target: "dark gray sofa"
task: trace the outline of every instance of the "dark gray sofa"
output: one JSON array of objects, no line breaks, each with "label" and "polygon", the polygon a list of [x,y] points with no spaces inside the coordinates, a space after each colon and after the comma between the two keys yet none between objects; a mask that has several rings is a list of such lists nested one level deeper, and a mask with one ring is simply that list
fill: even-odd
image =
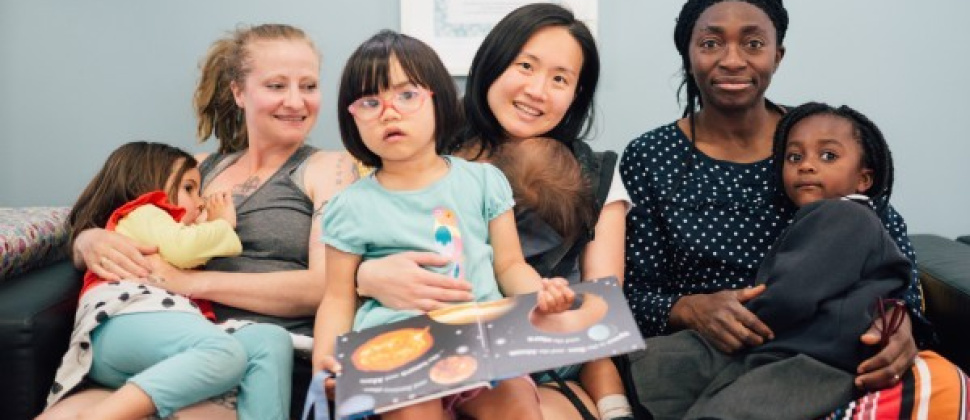
[{"label": "dark gray sofa", "polygon": [[50,265],[35,269],[3,281],[0,285],[0,373],[4,378],[0,383],[0,419],[16,420],[31,419],[43,409],[54,375],[68,344],[81,283],[81,275],[65,258]]},{"label": "dark gray sofa", "polygon": [[[0,383],[0,419],[13,420],[31,419],[42,410],[55,371],[66,348],[72,326],[81,276],[65,258],[46,266],[34,269],[0,283],[0,371],[5,378]],[[964,322],[970,321],[970,236],[957,241],[933,235],[913,235],[912,240],[920,262],[921,280],[924,290],[927,315],[936,326],[941,342],[935,349],[965,370],[970,369],[970,339],[965,332]],[[294,389],[294,394],[301,394],[302,390]]]},{"label": "dark gray sofa", "polygon": [[934,325],[940,342],[934,349],[967,372],[970,372],[970,331],[966,323],[970,321],[970,236],[964,236],[954,240],[934,235],[912,235],[911,239],[917,254],[927,316]]}]

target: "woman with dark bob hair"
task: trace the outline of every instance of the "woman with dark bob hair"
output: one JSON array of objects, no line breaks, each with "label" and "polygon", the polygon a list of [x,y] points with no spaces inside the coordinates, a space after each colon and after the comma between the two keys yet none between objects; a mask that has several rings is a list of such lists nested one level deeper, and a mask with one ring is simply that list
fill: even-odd
[{"label": "woman with dark bob hair", "polygon": [[[644,336],[648,338],[690,328],[724,353],[736,353],[771,340],[775,334],[743,304],[757,296],[764,288],[753,288],[756,271],[769,248],[794,215],[794,208],[778,200],[771,159],[773,134],[786,109],[767,100],[764,95],[785,54],[784,40],[788,25],[788,14],[781,0],[690,0],[685,3],[675,25],[674,41],[683,65],[682,91],[687,92],[683,118],[645,133],[627,146],[620,163],[621,175],[635,205],[627,219],[625,293]],[[899,400],[901,392],[870,392],[889,388],[911,393],[916,380],[929,387],[928,377],[918,378],[914,364],[940,366],[933,375],[951,375],[956,369],[934,354],[917,354],[917,348],[933,338],[921,308],[921,295],[915,272],[901,295],[907,309],[902,327],[875,354],[858,365],[855,386],[871,393],[844,409],[849,412],[894,407],[911,414],[915,405],[928,403],[910,394]],[[903,253],[915,261],[902,217],[890,206],[881,206],[880,218]],[[651,372],[637,371],[637,357],[632,356],[632,367],[637,389],[662,386],[651,381]],[[878,318],[860,340],[866,346],[878,346],[884,319]],[[934,402],[948,397],[934,389]]]},{"label": "woman with dark bob hair", "polygon": [[[593,121],[593,101],[600,70],[598,51],[592,33],[569,10],[554,4],[530,4],[512,11],[495,26],[485,38],[471,65],[463,101],[467,124],[447,151],[472,160],[496,163],[509,179],[516,199],[516,222],[527,261],[543,276],[562,276],[574,282],[613,275],[622,280],[623,264],[624,217],[630,203],[615,168],[615,153],[594,153],[584,141]],[[378,299],[387,306],[430,310],[450,301],[468,300],[464,287],[418,266],[444,263],[431,254],[404,254],[362,264],[358,276],[359,293]],[[540,395],[544,418],[591,418],[591,412],[580,414],[572,404],[609,419],[632,417],[619,376],[611,360],[603,359],[580,366],[566,367],[536,378],[542,383],[559,377],[566,380],[554,385],[566,393],[540,385]],[[575,178],[550,176],[557,155],[554,148],[543,146],[543,141],[523,142],[532,139],[559,142],[569,150],[568,157],[582,168]]]}]

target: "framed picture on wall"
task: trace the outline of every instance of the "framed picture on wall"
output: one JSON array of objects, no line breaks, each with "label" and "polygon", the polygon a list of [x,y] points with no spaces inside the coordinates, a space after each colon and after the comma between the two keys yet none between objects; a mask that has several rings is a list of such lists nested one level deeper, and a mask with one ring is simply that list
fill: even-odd
[{"label": "framed picture on wall", "polygon": [[[401,29],[403,33],[413,36],[429,44],[437,52],[452,75],[457,76],[466,76],[474,55],[484,38],[495,24],[511,11],[535,0],[400,0],[401,10]],[[587,24],[595,37],[596,33],[598,0],[553,0],[549,2],[560,4],[572,10],[578,18]]]}]

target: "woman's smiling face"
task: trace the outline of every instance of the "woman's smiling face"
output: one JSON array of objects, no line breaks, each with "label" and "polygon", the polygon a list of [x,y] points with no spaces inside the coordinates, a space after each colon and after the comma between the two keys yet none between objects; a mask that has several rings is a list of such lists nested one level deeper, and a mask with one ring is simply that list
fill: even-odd
[{"label": "woman's smiling face", "polygon": [[711,6],[700,15],[694,27],[689,47],[690,73],[698,87],[704,105],[726,110],[740,110],[759,105],[784,54],[784,49],[777,44],[776,28],[765,12],[756,6],[742,1],[724,1]]},{"label": "woman's smiling face", "polygon": [[559,124],[572,104],[584,59],[581,47],[565,27],[549,26],[535,32],[510,65],[489,87],[487,95],[488,106],[507,135],[513,140],[530,138],[545,135]]},{"label": "woman's smiling face", "polygon": [[245,113],[250,140],[300,144],[304,141],[316,122],[321,98],[319,83],[320,60],[313,48],[305,41],[295,40],[254,41],[249,47],[249,64],[251,70],[242,83],[233,82],[232,89],[236,103]]}]

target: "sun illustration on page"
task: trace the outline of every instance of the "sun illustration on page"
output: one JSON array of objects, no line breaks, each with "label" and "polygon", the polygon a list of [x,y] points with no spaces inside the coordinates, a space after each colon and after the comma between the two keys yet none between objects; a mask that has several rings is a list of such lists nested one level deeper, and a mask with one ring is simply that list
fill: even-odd
[{"label": "sun illustration on page", "polygon": [[386,332],[367,341],[354,352],[351,359],[355,367],[362,371],[388,371],[397,369],[417,359],[431,348],[434,340],[430,333],[430,327],[423,328],[404,328]]}]

